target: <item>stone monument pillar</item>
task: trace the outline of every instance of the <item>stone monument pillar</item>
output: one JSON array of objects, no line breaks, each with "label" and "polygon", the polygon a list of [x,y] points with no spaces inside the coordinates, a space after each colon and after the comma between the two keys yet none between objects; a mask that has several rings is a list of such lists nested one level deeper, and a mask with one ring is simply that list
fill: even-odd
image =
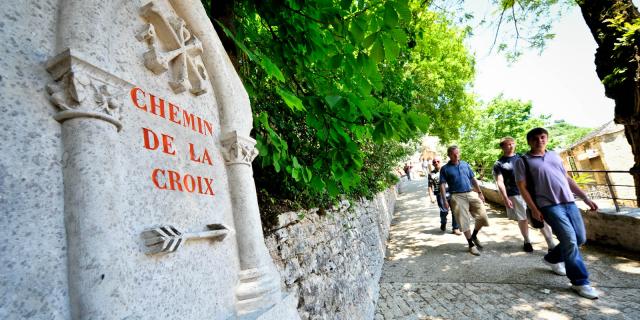
[{"label": "stone monument pillar", "polygon": [[110,272],[119,256],[119,252],[112,252],[110,244],[119,243],[125,236],[116,231],[122,230],[118,213],[120,172],[117,163],[118,132],[121,127],[120,114],[122,106],[121,95],[126,92],[127,83],[94,66],[71,50],[67,50],[50,60],[47,68],[54,80],[47,88],[51,100],[60,110],[54,117],[62,125],[64,193],[69,275],[69,290],[72,318],[77,319],[106,316],[99,310],[107,310],[113,306],[100,297],[107,297],[114,288],[106,283],[116,283],[117,281],[102,282],[107,277],[117,276],[118,272]]},{"label": "stone monument pillar", "polygon": [[251,163],[258,153],[255,147],[256,141],[248,137],[239,136],[237,130],[227,134],[222,140],[223,152],[228,171],[230,190],[234,211],[234,219],[238,237],[239,257],[241,270],[239,277],[240,284],[236,290],[236,296],[238,300],[238,310],[240,314],[249,313],[274,304],[280,300],[280,279],[265,245],[252,170]]},{"label": "stone monument pillar", "polygon": [[281,300],[280,277],[265,245],[251,163],[258,153],[255,147],[255,140],[249,137],[252,126],[252,114],[249,97],[231,63],[210,21],[194,17],[205,17],[204,8],[195,0],[171,0],[172,5],[179,15],[185,18],[195,36],[201,39],[203,44],[203,61],[208,70],[214,70],[218,76],[212,78],[213,90],[220,108],[222,137],[222,150],[228,170],[228,175],[240,264],[239,284],[236,290],[237,308],[239,315],[250,314],[269,308]]}]

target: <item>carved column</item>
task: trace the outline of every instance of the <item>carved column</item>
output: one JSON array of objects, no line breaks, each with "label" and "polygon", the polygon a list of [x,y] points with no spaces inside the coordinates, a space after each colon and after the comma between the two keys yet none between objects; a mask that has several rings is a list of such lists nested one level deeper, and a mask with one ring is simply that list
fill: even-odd
[{"label": "carved column", "polygon": [[236,130],[225,135],[222,140],[223,154],[228,171],[230,194],[234,211],[234,221],[239,249],[239,256],[241,271],[239,275],[240,284],[236,289],[236,296],[238,300],[238,311],[240,315],[247,314],[265,309],[280,301],[281,297],[280,288],[280,279],[264,242],[257,198],[251,163],[258,154],[255,148],[256,141],[249,137],[240,136]]},{"label": "carved column", "polygon": [[52,102],[60,110],[54,117],[62,126],[65,221],[68,249],[69,289],[72,319],[80,319],[117,317],[110,312],[119,304],[113,294],[119,283],[119,272],[111,271],[121,253],[112,250],[126,237],[113,229],[121,230],[118,190],[121,175],[117,163],[118,132],[121,127],[120,114],[122,107],[121,96],[127,92],[127,83],[96,67],[69,49],[51,60],[47,68],[55,81],[46,87]]}]

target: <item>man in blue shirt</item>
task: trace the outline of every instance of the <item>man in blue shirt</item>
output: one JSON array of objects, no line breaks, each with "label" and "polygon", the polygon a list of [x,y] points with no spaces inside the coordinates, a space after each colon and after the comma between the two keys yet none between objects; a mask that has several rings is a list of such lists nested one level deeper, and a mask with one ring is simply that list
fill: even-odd
[{"label": "man in blue shirt", "polygon": [[[574,193],[580,198],[593,210],[597,210],[598,206],[580,189],[574,180],[569,177],[562,164],[562,160],[555,152],[546,150],[548,139],[548,132],[543,128],[535,128],[527,133],[527,140],[531,150],[516,163],[516,180],[520,191],[528,206],[532,211],[532,216],[549,224],[559,241],[558,245],[543,258],[543,262],[551,267],[554,272],[559,275],[566,275],[571,281],[571,288],[581,296],[591,299],[598,299],[598,292],[590,286],[588,271],[580,253],[579,246],[586,242],[586,232],[581,213],[575,203]],[[527,188],[527,183],[534,183],[534,194],[530,194]],[[530,177],[532,181],[528,181],[524,160],[528,163]]]},{"label": "man in blue shirt", "polygon": [[[445,209],[449,209],[449,204],[445,199],[446,191],[445,183],[447,185],[451,194],[451,205],[452,211],[458,223],[468,242],[469,248],[469,252],[474,255],[480,255],[478,249],[482,250],[484,248],[476,237],[481,228],[489,225],[488,219],[484,205],[484,197],[472,170],[468,163],[460,160],[460,149],[456,146],[450,146],[447,151],[450,160],[446,165],[442,167],[440,175],[440,195],[443,199]],[[473,233],[469,230],[473,218],[475,221],[475,227]]]},{"label": "man in blue shirt", "polygon": [[[507,215],[510,220],[518,221],[519,228],[524,240],[523,250],[526,252],[532,252],[533,248],[530,242],[528,230],[528,222],[526,212],[526,204],[519,191],[516,183],[514,171],[515,163],[520,159],[520,155],[515,153],[515,140],[511,137],[504,137],[500,142],[500,147],[503,152],[503,156],[495,162],[493,169],[493,174],[500,194],[505,204]],[[540,229],[547,243],[549,250],[555,247],[550,226],[544,223],[544,227]]]},{"label": "man in blue shirt", "polygon": [[[437,201],[438,206],[440,210],[440,218],[441,224],[440,229],[444,232],[446,229],[447,217],[449,210],[444,208],[443,197],[440,196],[440,177],[441,161],[440,157],[435,157],[432,163],[435,169],[428,174],[428,192],[432,203],[434,203],[433,195],[435,196]],[[452,233],[458,235],[462,234],[459,230],[459,226],[452,212]],[[450,199],[450,195],[447,190],[445,197],[444,196],[445,201]]]}]

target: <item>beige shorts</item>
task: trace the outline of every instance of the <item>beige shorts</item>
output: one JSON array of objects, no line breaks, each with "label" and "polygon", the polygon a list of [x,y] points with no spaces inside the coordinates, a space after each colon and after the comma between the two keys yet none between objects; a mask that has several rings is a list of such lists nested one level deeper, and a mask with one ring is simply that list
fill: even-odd
[{"label": "beige shorts", "polygon": [[489,226],[489,223],[484,204],[480,199],[476,192],[469,192],[465,193],[456,193],[452,194],[450,203],[452,211],[456,218],[456,219],[460,226],[460,230],[463,232],[470,230],[473,220],[475,219],[475,224],[480,227]]},{"label": "beige shorts", "polygon": [[507,215],[510,220],[520,221],[521,220],[527,220],[526,211],[527,207],[525,202],[521,195],[516,195],[514,196],[510,196],[509,198],[513,204],[513,208],[506,208]]}]

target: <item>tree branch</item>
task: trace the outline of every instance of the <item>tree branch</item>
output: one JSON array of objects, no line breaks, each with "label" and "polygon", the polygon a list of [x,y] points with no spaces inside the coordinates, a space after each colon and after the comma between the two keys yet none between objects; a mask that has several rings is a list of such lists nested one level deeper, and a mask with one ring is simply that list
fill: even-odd
[{"label": "tree branch", "polygon": [[490,55],[496,43],[501,25],[506,8],[504,9],[503,9],[500,15],[500,18],[497,26],[496,33],[494,37],[494,39],[489,51],[489,53]]}]

